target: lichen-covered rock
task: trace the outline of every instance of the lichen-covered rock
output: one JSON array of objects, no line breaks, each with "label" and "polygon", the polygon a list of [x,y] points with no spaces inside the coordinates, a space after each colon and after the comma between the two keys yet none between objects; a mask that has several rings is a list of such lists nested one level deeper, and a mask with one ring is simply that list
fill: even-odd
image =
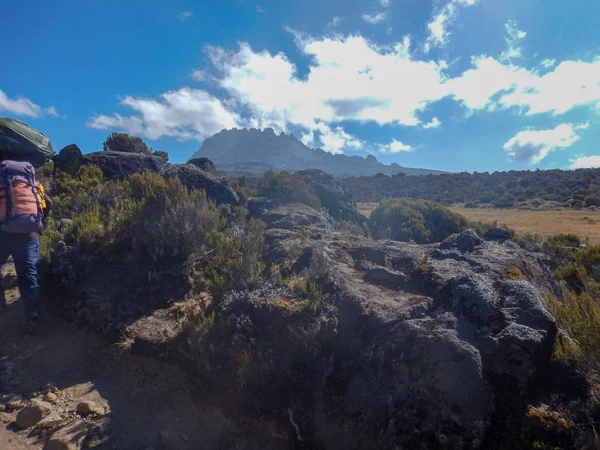
[{"label": "lichen-covered rock", "polygon": [[[292,232],[274,226],[290,213],[281,214],[270,218],[267,255],[293,273],[309,275],[320,283],[318,293],[265,285],[254,290],[227,295],[218,309],[219,322],[205,343],[216,357],[209,364],[224,394],[238,399],[241,373],[244,389],[241,401],[274,414],[283,411],[292,436],[302,448],[355,449],[421,448],[426,449],[451,449],[495,448],[489,433],[490,425],[500,413],[507,422],[524,407],[523,402],[539,374],[548,368],[556,327],[539,289],[561,292],[550,271],[536,257],[509,241],[480,238],[470,230],[443,244],[421,246],[389,241],[372,241],[338,234],[321,227],[316,234],[306,227],[293,227]],[[507,280],[511,268],[520,270],[526,280]],[[263,209],[262,217],[267,217],[280,206]],[[237,355],[230,360],[222,355]]]}]

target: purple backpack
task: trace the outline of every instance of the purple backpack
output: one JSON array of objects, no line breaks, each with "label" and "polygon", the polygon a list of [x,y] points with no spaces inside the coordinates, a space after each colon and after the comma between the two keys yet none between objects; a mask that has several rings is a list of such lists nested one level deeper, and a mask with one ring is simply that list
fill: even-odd
[{"label": "purple backpack", "polygon": [[30,163],[6,160],[0,162],[0,231],[15,233],[22,233],[41,232],[43,227],[42,196],[39,183],[35,180],[35,170]]}]

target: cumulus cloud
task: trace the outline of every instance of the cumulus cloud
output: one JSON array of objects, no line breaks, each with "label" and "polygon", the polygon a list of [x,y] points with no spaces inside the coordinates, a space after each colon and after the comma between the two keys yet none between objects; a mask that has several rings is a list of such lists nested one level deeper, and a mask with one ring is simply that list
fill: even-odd
[{"label": "cumulus cloud", "polygon": [[385,20],[386,18],[386,13],[384,12],[377,12],[379,13],[371,14],[363,14],[361,17],[364,21],[370,24],[374,25]]},{"label": "cumulus cloud", "polygon": [[390,5],[390,0],[378,0],[378,3],[383,7],[389,7]]},{"label": "cumulus cloud", "polygon": [[306,77],[300,80],[295,65],[282,53],[273,55],[268,52],[255,52],[245,43],[235,54],[219,49],[212,49],[211,54],[212,61],[221,72],[220,85],[234,98],[253,111],[253,115],[266,126],[278,125],[283,130],[289,123],[309,129],[314,128],[316,122],[333,123],[348,120],[363,122],[371,121],[381,124],[400,124],[414,126],[421,124],[417,114],[430,103],[443,97],[441,66],[433,62],[414,61],[410,56],[410,40],[406,39],[389,49],[379,48],[358,35],[344,38],[325,38],[318,40],[307,40],[301,43],[301,51],[314,60]]},{"label": "cumulus cloud", "polygon": [[138,114],[126,117],[116,114],[111,116],[97,115],[88,120],[88,126],[97,129],[120,129],[136,135],[144,136],[150,139],[157,139],[163,136],[168,136],[183,140],[190,139],[201,140],[225,128],[231,128],[240,124],[239,116],[227,109],[221,101],[202,90],[186,88],[175,91],[170,91],[161,95],[159,100],[127,96],[120,101],[121,105],[131,109]]},{"label": "cumulus cloud", "polygon": [[571,162],[570,169],[595,168],[600,167],[600,155],[594,155],[590,156],[585,156],[579,157],[570,161]]},{"label": "cumulus cloud", "polygon": [[404,152],[411,152],[415,149],[411,146],[403,143],[393,138],[390,143],[386,145],[381,144],[378,146],[381,153],[385,153],[392,154]]},{"label": "cumulus cloud", "polygon": [[532,164],[536,164],[543,160],[552,151],[558,148],[567,148],[579,140],[579,137],[575,131],[578,128],[571,123],[559,124],[555,129],[541,130],[525,130],[520,132],[504,144],[504,149],[510,157],[516,161]]},{"label": "cumulus cloud", "polygon": [[448,44],[450,35],[451,33],[450,28],[458,18],[460,7],[466,7],[475,5],[478,0],[451,0],[437,12],[427,26],[429,34],[425,44],[425,52],[428,52],[431,48],[438,47],[443,47]]},{"label": "cumulus cloud", "polygon": [[[121,103],[135,112],[130,116],[121,114],[95,116],[90,121],[90,126],[136,130],[148,137],[173,136],[179,139],[199,139],[221,129],[236,126],[271,127],[278,131],[298,131],[305,142],[310,142],[331,152],[355,151],[369,146],[344,130],[347,122],[411,126],[431,129],[441,126],[439,117],[425,124],[420,117],[434,103],[444,99],[451,99],[464,106],[468,113],[509,109],[521,114],[545,114],[559,115],[578,107],[600,106],[600,58],[589,61],[563,61],[541,74],[538,66],[530,68],[492,56],[484,55],[472,58],[470,68],[451,77],[447,72],[448,66],[445,61],[414,59],[410,36],[387,46],[378,45],[359,35],[314,37],[294,32],[295,41],[299,51],[309,63],[302,75],[286,54],[254,50],[245,42],[233,50],[216,47],[207,48],[210,66],[192,73],[192,78],[201,81],[210,80],[219,93],[219,99],[204,91],[187,88],[171,91],[155,99],[125,98]],[[542,146],[538,143],[536,149],[529,147],[533,159],[554,147]],[[528,152],[512,144],[515,159]],[[517,38],[524,34],[515,26],[510,33]],[[470,5],[467,0],[455,1],[457,5]],[[583,133],[582,123],[573,129]]]},{"label": "cumulus cloud", "polygon": [[53,106],[47,108],[43,108],[28,99],[23,97],[10,98],[0,89],[0,112],[7,112],[19,116],[24,116],[34,118],[39,118],[45,116],[50,116],[57,117],[58,115],[55,107]]},{"label": "cumulus cloud", "polygon": [[180,21],[184,22],[190,20],[194,15],[192,11],[184,11],[180,13],[177,16]]}]

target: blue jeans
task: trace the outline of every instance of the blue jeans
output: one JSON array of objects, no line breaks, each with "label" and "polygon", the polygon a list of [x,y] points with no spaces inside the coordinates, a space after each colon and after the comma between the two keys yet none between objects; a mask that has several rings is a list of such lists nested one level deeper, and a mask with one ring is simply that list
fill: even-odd
[{"label": "blue jeans", "polygon": [[[37,269],[37,264],[39,259],[40,245],[40,241],[38,236],[34,234],[0,232],[0,270],[6,262],[9,256],[12,255],[16,270],[20,295],[25,309],[25,313],[28,318],[37,318],[40,312],[39,289],[39,281]],[[0,275],[0,299],[4,300],[4,290],[3,277]]]}]

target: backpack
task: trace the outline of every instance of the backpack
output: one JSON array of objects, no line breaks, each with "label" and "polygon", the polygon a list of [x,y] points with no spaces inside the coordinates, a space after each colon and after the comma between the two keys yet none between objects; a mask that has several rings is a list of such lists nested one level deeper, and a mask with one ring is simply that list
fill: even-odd
[{"label": "backpack", "polygon": [[41,184],[37,183],[35,177],[35,170],[29,162],[5,161],[0,161],[0,230],[12,233],[22,233],[41,232],[43,228],[43,208],[44,198],[42,192]]}]

